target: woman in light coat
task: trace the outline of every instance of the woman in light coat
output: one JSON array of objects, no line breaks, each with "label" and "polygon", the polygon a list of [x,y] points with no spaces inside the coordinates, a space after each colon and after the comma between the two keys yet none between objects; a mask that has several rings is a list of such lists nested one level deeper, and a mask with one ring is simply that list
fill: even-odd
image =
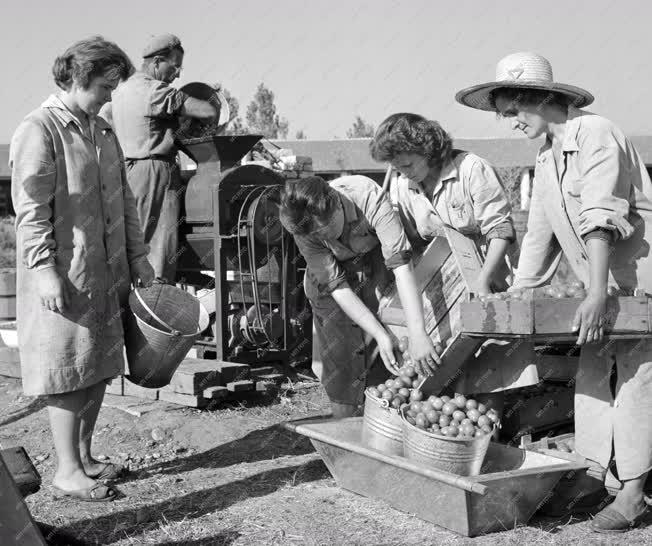
[{"label": "woman in light coat", "polygon": [[74,44],[54,61],[53,76],[61,91],[25,117],[12,138],[10,156],[12,171],[12,197],[16,213],[17,247],[17,317],[23,388],[26,395],[46,397],[58,465],[53,481],[54,494],[92,501],[114,500],[116,491],[98,481],[117,477],[122,469],[117,465],[101,463],[90,456],[91,439],[107,382],[123,372],[123,314],[132,282],[152,283],[153,275],[133,199],[126,182],[121,151],[112,129],[97,113],[119,81],[128,77],[134,68],[120,47],[97,36]]},{"label": "woman in light coat", "polygon": [[606,469],[614,457],[618,478],[622,485],[613,503],[600,511],[591,523],[592,529],[599,532],[625,531],[639,524],[646,510],[643,488],[652,464],[652,339],[603,341],[608,284],[629,292],[637,288],[652,294],[652,256],[650,249],[652,226],[652,184],[640,155],[622,131],[607,119],[579,109],[593,102],[593,96],[581,88],[553,81],[551,66],[545,58],[532,53],[515,53],[498,62],[496,81],[461,90],[456,97],[459,103],[475,108],[495,112],[511,120],[513,129],[521,131],[530,139],[546,137],[537,157],[530,214],[514,284],[516,288],[541,286],[550,280],[564,254],[577,277],[588,287],[586,299],[581,303],[569,331],[579,331],[577,344],[582,345],[575,395],[575,444],[577,452]]}]

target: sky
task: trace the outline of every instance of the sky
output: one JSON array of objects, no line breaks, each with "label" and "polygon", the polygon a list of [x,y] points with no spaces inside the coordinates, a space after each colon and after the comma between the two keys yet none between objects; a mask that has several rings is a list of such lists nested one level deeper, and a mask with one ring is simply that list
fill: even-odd
[{"label": "sky", "polygon": [[139,67],[143,45],[153,35],[169,31],[179,36],[186,52],[182,74],[175,86],[193,81],[220,82],[238,99],[242,116],[259,83],[273,90],[278,113],[289,121],[289,139],[302,129],[310,139],[344,138],[357,115],[376,126],[390,113],[410,111],[439,121],[455,138],[519,136],[493,114],[463,107],[453,100],[458,89],[493,80],[498,59],[514,51],[534,51],[550,59],[555,80],[589,89],[597,99],[589,110],[608,117],[630,135],[652,134],[652,31],[652,2],[627,0],[553,1],[385,0],[265,0],[218,1],[214,0],[114,0],[107,2],[64,0],[58,3],[29,0],[15,0],[5,4],[0,33],[5,74],[0,93],[0,143],[8,143],[19,121],[56,89],[50,73],[54,58],[77,40],[97,33],[119,44]]}]

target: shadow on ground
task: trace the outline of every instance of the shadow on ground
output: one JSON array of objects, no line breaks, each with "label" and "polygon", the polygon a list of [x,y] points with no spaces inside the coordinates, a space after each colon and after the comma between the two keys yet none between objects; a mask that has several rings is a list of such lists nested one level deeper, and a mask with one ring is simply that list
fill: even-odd
[{"label": "shadow on ground", "polygon": [[[330,474],[321,460],[313,460],[303,464],[284,467],[259,473],[246,478],[223,484],[213,488],[200,490],[150,505],[133,507],[123,511],[78,521],[64,528],[65,532],[87,541],[101,540],[101,544],[109,544],[121,539],[146,532],[159,527],[162,522],[166,524],[177,521],[195,519],[214,512],[223,510],[243,500],[269,495],[288,485],[293,485],[328,478]],[[195,542],[190,544],[229,544],[228,540],[235,540],[235,535],[227,533],[224,537],[217,537],[217,542]],[[137,523],[137,513],[141,514],[144,509],[155,521]]]},{"label": "shadow on ground", "polygon": [[45,400],[42,398],[35,398],[26,406],[10,414],[5,420],[0,422],[0,427],[5,426],[20,420],[30,415],[39,411],[45,407]]},{"label": "shadow on ground", "polygon": [[121,482],[132,481],[145,478],[153,474],[178,474],[200,469],[222,468],[236,464],[276,459],[285,456],[296,456],[314,452],[314,448],[307,438],[286,430],[280,424],[261,429],[255,430],[238,439],[225,443],[206,451],[170,461],[163,462],[150,466],[124,478]]}]

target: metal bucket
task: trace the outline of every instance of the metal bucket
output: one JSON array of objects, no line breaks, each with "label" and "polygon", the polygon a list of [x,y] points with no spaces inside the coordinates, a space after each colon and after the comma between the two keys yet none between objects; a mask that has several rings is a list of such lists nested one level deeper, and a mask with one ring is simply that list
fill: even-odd
[{"label": "metal bucket", "polygon": [[365,390],[365,401],[362,431],[362,442],[370,447],[385,453],[399,456],[403,456],[403,444],[402,421],[399,411],[390,407],[385,401],[372,396]]},{"label": "metal bucket", "polygon": [[402,420],[403,442],[404,456],[410,459],[440,470],[463,476],[476,476],[480,474],[481,468],[491,440],[492,434],[486,434],[478,438],[468,439],[449,438],[432,434],[409,423],[401,413]]},{"label": "metal bucket", "polygon": [[132,382],[147,388],[159,388],[169,384],[173,375],[197,338],[209,326],[209,314],[197,298],[174,286],[160,283],[156,283],[146,288],[135,288],[129,296],[129,305],[132,312],[127,315],[125,331],[125,344],[130,373],[126,377]]}]

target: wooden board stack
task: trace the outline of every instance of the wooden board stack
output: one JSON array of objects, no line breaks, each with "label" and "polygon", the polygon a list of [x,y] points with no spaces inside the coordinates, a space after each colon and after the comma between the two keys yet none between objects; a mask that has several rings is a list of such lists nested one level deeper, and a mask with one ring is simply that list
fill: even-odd
[{"label": "wooden board stack", "polygon": [[203,408],[220,401],[236,399],[243,396],[266,391],[271,385],[279,383],[285,379],[285,375],[279,372],[272,366],[257,368],[244,364],[206,359],[186,358],[175,372],[169,385],[159,389],[147,389],[133,383],[126,378],[120,377],[107,387],[107,393],[124,396],[131,396],[164,401],[195,408]]}]

